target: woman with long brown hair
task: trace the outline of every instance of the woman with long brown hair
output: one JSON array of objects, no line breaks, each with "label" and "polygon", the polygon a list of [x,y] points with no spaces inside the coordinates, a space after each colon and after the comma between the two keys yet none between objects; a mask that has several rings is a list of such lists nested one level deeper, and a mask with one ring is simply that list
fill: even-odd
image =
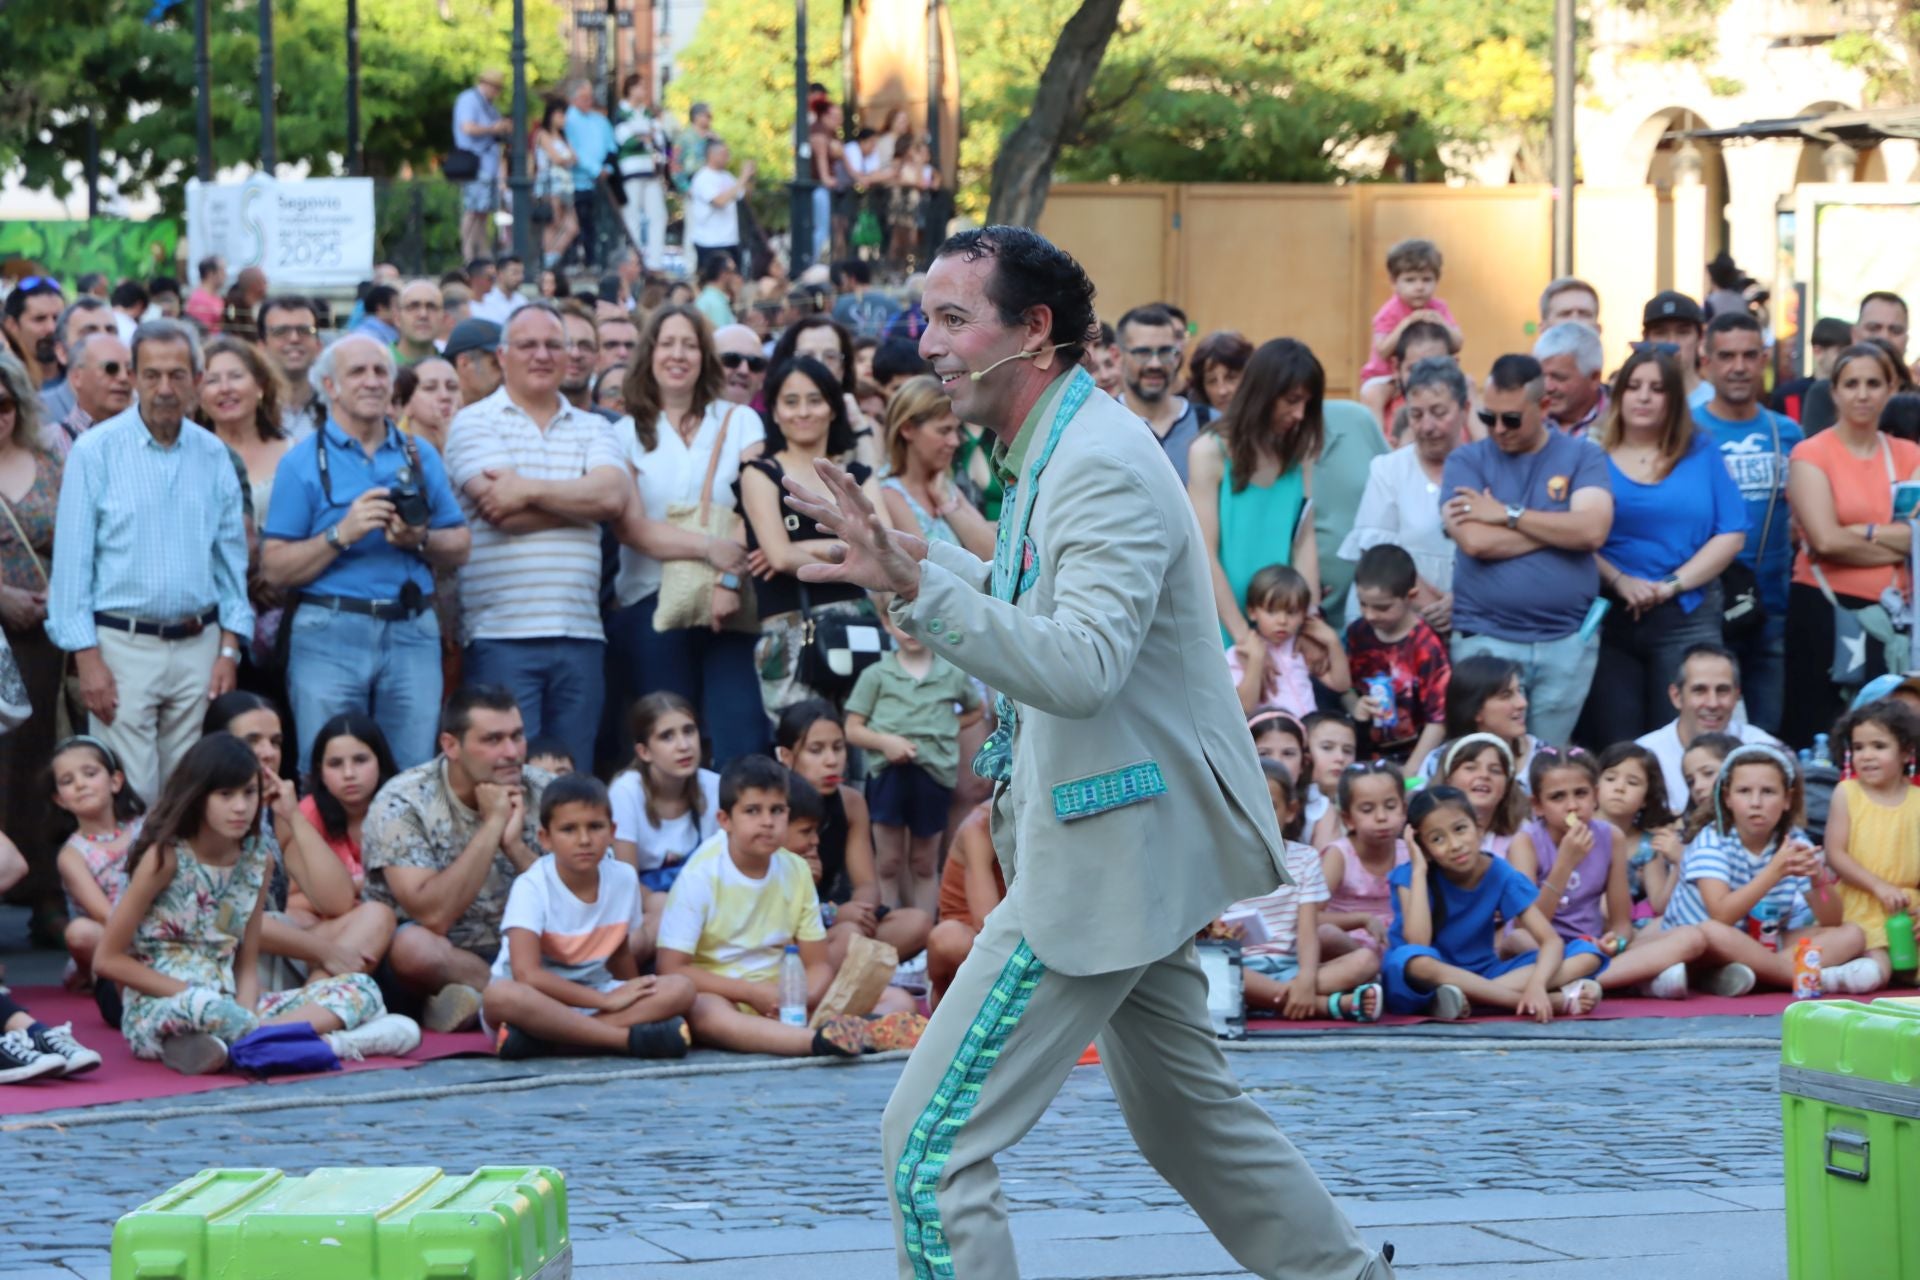
[{"label": "woman with long brown hair", "polygon": [[280,382],[255,345],[229,335],[210,340],[205,349],[205,370],[198,397],[208,426],[245,462],[256,529],[265,524],[276,469],[292,443],[282,425]]},{"label": "woman with long brown hair", "polygon": [[[609,618],[608,702],[619,708],[650,688],[674,692],[699,709],[699,720],[710,729],[714,760],[721,763],[765,749],[768,733],[753,667],[754,634],[726,629],[741,607],[747,557],[737,512],[736,489],[743,465],[764,451],[765,428],[757,412],[722,399],[723,375],[707,320],[691,305],[667,304],[650,314],[626,377],[622,396],[630,414],[616,428],[627,440],[627,458],[637,492],[619,523],[620,563],[615,582],[616,608]],[[655,624],[664,560],[703,560],[725,576],[713,592],[711,627],[659,629]],[[697,506],[711,471],[711,507],[735,514],[731,536],[706,536],[668,523],[669,508]]]},{"label": "woman with long brown hair", "polygon": [[1224,414],[1194,443],[1189,460],[1189,493],[1207,543],[1212,549],[1216,604],[1225,632],[1237,643],[1251,632],[1244,608],[1247,587],[1258,570],[1274,564],[1291,566],[1309,582],[1314,600],[1319,598],[1318,556],[1311,510],[1312,469],[1323,445],[1325,374],[1320,362],[1303,342],[1285,338],[1268,341],[1255,351]]},{"label": "woman with long brown hair", "polygon": [[1746,506],[1711,433],[1695,430],[1679,363],[1652,347],[1635,350],[1615,376],[1608,408],[1594,439],[1607,457],[1615,510],[1610,533],[1597,558],[1602,587],[1614,602],[1601,627],[1601,645],[1590,693],[1576,737],[1596,748],[1651,732],[1673,717],[1668,688],[1677,678],[1684,655],[1693,645],[1721,643],[1723,604],[1719,578],[1744,545],[1748,523]]}]

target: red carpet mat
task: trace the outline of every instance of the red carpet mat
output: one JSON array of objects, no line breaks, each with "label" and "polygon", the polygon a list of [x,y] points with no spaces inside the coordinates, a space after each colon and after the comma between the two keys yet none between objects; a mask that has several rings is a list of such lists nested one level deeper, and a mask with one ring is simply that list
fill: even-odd
[{"label": "red carpet mat", "polygon": [[[136,1100],[150,1100],[264,1083],[273,1084],[316,1078],[310,1075],[278,1076],[262,1082],[230,1071],[195,1077],[181,1076],[161,1064],[134,1059],[121,1035],[105,1026],[90,995],[70,993],[59,987],[15,987],[11,996],[44,1024],[55,1025],[71,1021],[76,1039],[102,1055],[103,1065],[77,1078],[47,1077],[0,1087],[0,1116],[33,1114],[46,1111]],[[426,1060],[489,1053],[489,1045],[480,1033],[442,1034],[426,1032],[421,1045],[407,1058],[381,1058],[342,1063],[343,1073],[403,1068]]]},{"label": "red carpet mat", "polygon": [[[1685,1018],[1715,1016],[1778,1016],[1795,1001],[1791,994],[1782,992],[1758,992],[1734,999],[1696,993],[1685,1000],[1663,1000],[1645,997],[1608,995],[1594,1011],[1565,1021],[1576,1022],[1629,1018]],[[1249,1018],[1247,1024],[1250,1035],[1283,1035],[1291,1032],[1349,1029],[1362,1025],[1396,1026],[1438,1021],[1421,1016],[1386,1015],[1375,1025],[1323,1019],[1295,1021],[1273,1018]],[[1515,1020],[1511,1013],[1477,1013],[1461,1021],[1465,1023],[1503,1023]],[[1832,997],[1871,1002],[1874,995]],[[1554,1022],[1564,1020],[1557,1015]]]}]

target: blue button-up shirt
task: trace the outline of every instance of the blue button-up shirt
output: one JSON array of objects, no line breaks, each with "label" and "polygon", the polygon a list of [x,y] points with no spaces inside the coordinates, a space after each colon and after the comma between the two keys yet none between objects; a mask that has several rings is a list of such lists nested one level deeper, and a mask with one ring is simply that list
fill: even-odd
[{"label": "blue button-up shirt", "polygon": [[[317,536],[344,518],[353,501],[372,487],[393,488],[401,467],[410,465],[404,436],[389,423],[386,437],[371,456],[329,416],[322,430],[291,447],[278,465],[263,537],[294,542]],[[433,592],[432,569],[420,555],[390,545],[383,530],[374,530],[340,552],[329,566],[301,591],[367,600],[396,601],[408,580],[416,584],[424,595]],[[429,528],[438,529],[464,526],[465,519],[450,485],[442,459],[430,443],[414,439],[420,458],[421,486],[429,505]],[[318,467],[318,449],[325,447],[330,482],[323,488]]]},{"label": "blue button-up shirt", "polygon": [[576,192],[591,190],[610,157],[617,151],[617,143],[612,126],[607,117],[596,112],[583,112],[571,106],[566,110],[564,133],[569,148],[575,153],[576,161],[573,171],[573,185]]},{"label": "blue button-up shirt", "polygon": [[255,622],[247,594],[247,550],[242,495],[231,452],[212,432],[185,421],[174,444],[165,447],[155,440],[135,406],[84,433],[70,448],[58,506],[47,632],[63,650],[80,651],[97,646],[94,613],[101,612],[158,623],[174,623],[218,608],[218,624],[224,631],[249,638]]}]

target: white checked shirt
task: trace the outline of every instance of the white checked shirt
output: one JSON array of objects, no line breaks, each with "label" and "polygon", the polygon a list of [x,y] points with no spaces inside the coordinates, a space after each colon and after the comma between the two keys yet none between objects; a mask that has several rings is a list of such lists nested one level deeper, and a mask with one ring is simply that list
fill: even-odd
[{"label": "white checked shirt", "polygon": [[597,525],[577,524],[522,534],[505,533],[482,516],[465,486],[488,469],[511,469],[528,480],[574,481],[601,467],[613,468],[625,478],[625,462],[612,424],[561,399],[558,415],[543,429],[513,402],[505,388],[457,413],[450,427],[445,459],[458,499],[472,529],[472,551],[457,580],[465,640],[570,638],[604,641],[599,605],[601,538]]},{"label": "white checked shirt", "polygon": [[87,431],[72,445],[66,461],[57,515],[47,632],[59,647],[72,652],[97,647],[96,611],[157,623],[179,622],[218,607],[218,626],[234,635],[252,636],[255,624],[246,589],[247,549],[241,492],[232,453],[212,432],[185,421],[172,447],[156,443],[135,406]]}]

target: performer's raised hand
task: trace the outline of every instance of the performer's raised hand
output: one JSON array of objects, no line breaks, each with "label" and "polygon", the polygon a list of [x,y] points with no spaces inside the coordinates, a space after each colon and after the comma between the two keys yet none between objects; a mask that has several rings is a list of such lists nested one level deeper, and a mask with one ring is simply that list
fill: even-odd
[{"label": "performer's raised hand", "polygon": [[812,582],[842,582],[873,591],[890,591],[910,601],[918,594],[920,560],[926,556],[926,543],[922,539],[891,529],[856,481],[846,470],[823,458],[815,461],[816,474],[829,486],[827,497],[798,483],[793,477],[783,477],[787,505],[836,539],[837,545],[830,549],[831,562],[802,565],[797,572],[802,580]]}]

